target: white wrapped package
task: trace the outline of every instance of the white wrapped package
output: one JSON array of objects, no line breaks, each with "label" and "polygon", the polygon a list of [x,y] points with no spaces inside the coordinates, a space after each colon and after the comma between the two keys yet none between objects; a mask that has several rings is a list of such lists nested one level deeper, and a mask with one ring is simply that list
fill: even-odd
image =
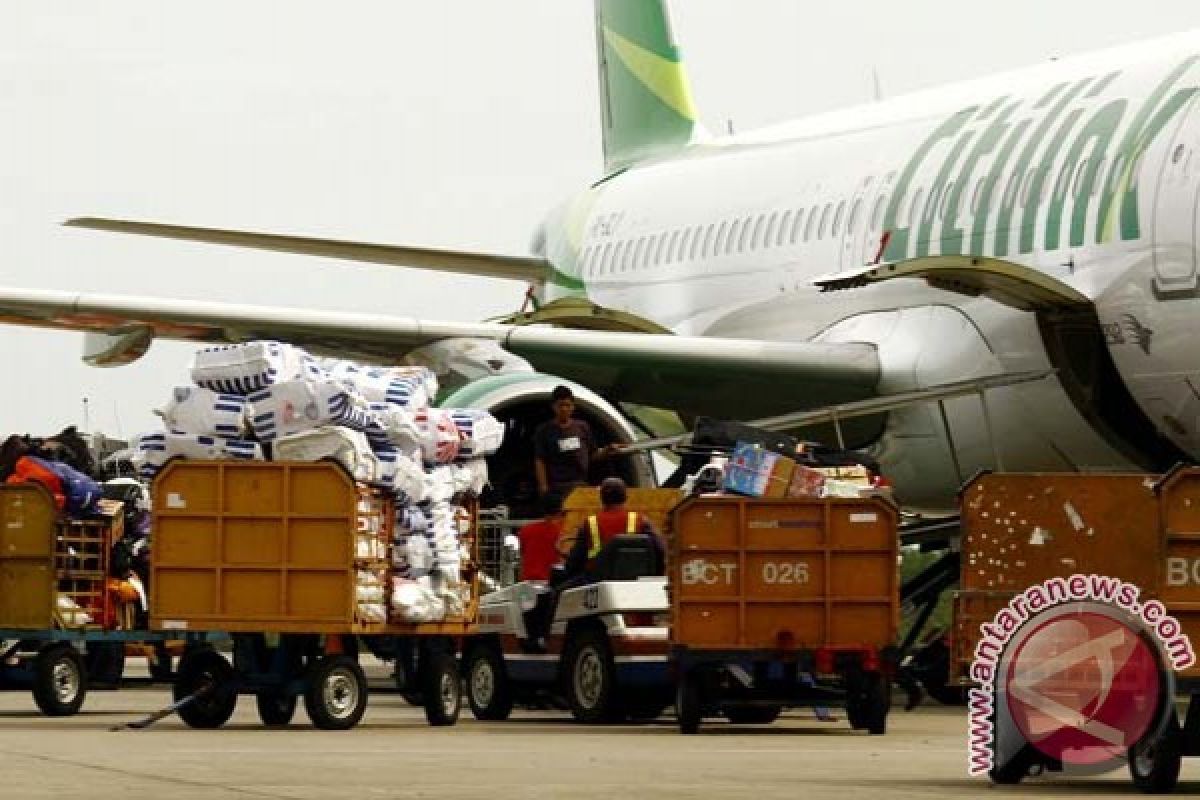
[{"label": "white wrapped package", "polygon": [[442,409],[428,408],[417,412],[415,418],[421,433],[421,446],[425,462],[429,464],[447,464],[453,461],[458,455],[461,442],[461,434],[449,412]]},{"label": "white wrapped package", "polygon": [[151,478],[169,459],[177,457],[199,460],[262,460],[261,447],[256,442],[210,436],[168,432],[152,432],[135,437],[133,463],[143,478]]},{"label": "white wrapped package", "polygon": [[392,490],[400,503],[419,503],[424,501],[427,495],[426,474],[419,463],[403,451],[393,450],[376,452],[376,457],[380,465],[380,485]]},{"label": "white wrapped package", "polygon": [[200,435],[211,435],[229,438],[242,438],[246,429],[247,402],[243,396],[231,394],[223,394],[201,387],[175,387],[171,399],[164,408],[156,413],[163,418],[166,427],[170,431]]},{"label": "white wrapped package", "polygon": [[380,479],[380,461],[371,450],[364,434],[341,427],[325,426],[283,436],[274,441],[273,458],[278,461],[316,462],[325,459],[334,459],[343,465],[356,481],[373,484]]},{"label": "white wrapped package", "polygon": [[456,492],[455,474],[452,468],[448,466],[441,466],[430,469],[424,475],[425,489],[425,502],[435,504],[446,504],[453,498]]},{"label": "white wrapped package", "polygon": [[261,441],[273,441],[280,437],[329,425],[343,426],[367,434],[369,441],[382,430],[375,415],[357,398],[348,393],[341,384],[330,380],[297,380],[275,384],[249,395],[251,427]]},{"label": "white wrapped package", "polygon": [[422,534],[429,530],[430,524],[429,518],[421,509],[414,505],[402,506],[397,509],[395,531],[398,537],[415,533]]},{"label": "white wrapped package", "polygon": [[453,465],[452,469],[457,493],[468,492],[478,496],[488,484],[488,470],[486,461],[481,458]]},{"label": "white wrapped package", "polygon": [[380,367],[363,365],[348,361],[329,359],[320,362],[322,366],[334,378],[348,385],[371,402],[392,404],[414,411],[427,406],[432,403],[438,392],[438,382],[432,371],[424,367]]},{"label": "white wrapped package", "polygon": [[459,459],[470,459],[490,455],[499,450],[503,442],[505,430],[503,425],[487,411],[476,409],[449,409],[450,417],[459,430],[462,437],[458,454]]},{"label": "white wrapped package", "polygon": [[427,574],[434,568],[434,554],[429,542],[424,535],[410,535],[405,539],[403,548],[407,565],[411,576],[416,577]]},{"label": "white wrapped package", "polygon": [[417,581],[395,578],[393,582],[391,605],[393,612],[408,622],[435,622],[444,618],[445,614],[444,604],[440,597],[433,591]]},{"label": "white wrapped package", "polygon": [[360,603],[357,607],[357,615],[361,621],[371,623],[385,623],[387,620],[387,611],[385,603]]},{"label": "white wrapped package", "polygon": [[199,386],[224,393],[245,395],[277,383],[305,379],[320,379],[326,375],[313,358],[302,349],[280,342],[266,340],[203,348],[195,354],[191,370],[192,379]]},{"label": "white wrapped package", "polygon": [[367,407],[374,413],[383,439],[388,444],[407,451],[420,448],[422,443],[422,432],[416,421],[416,414],[397,404],[370,402]]},{"label": "white wrapped package", "polygon": [[58,594],[56,603],[58,614],[66,627],[81,627],[92,623],[92,617],[70,597],[64,594]]}]

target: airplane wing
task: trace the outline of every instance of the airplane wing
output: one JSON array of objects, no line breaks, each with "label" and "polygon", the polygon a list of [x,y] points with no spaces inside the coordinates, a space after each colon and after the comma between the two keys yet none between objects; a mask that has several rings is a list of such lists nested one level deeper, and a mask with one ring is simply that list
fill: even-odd
[{"label": "airplane wing", "polygon": [[[786,342],[567,329],[538,326],[430,321],[400,316],[158,298],[0,287],[0,322],[100,334],[140,355],[155,338],[203,342],[233,342],[259,338],[283,339],[318,352],[385,363],[399,363],[406,353],[423,345],[450,338],[478,338],[496,342],[510,352],[523,357],[541,371],[575,381],[626,402],[720,416],[759,416],[873,397],[880,376],[876,348],[871,344]],[[97,357],[91,363],[126,363]]]},{"label": "airplane wing", "polygon": [[516,257],[460,251],[366,243],[340,240],[166,224],[104,218],[84,217],[71,219],[62,224],[67,226],[107,231],[316,256],[394,266],[409,267],[530,282],[553,280],[570,283],[578,281],[570,276],[558,275],[547,260],[537,257]]}]

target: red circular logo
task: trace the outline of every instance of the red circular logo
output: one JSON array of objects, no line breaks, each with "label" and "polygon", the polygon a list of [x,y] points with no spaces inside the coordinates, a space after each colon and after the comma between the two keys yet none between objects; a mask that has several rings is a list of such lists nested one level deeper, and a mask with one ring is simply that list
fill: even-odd
[{"label": "red circular logo", "polygon": [[1007,666],[1004,687],[1012,720],[1027,741],[1049,757],[1072,765],[1095,765],[1121,757],[1158,722],[1163,686],[1158,657],[1151,643],[1120,619],[1099,612],[1079,610],[1038,623],[1020,642]]}]

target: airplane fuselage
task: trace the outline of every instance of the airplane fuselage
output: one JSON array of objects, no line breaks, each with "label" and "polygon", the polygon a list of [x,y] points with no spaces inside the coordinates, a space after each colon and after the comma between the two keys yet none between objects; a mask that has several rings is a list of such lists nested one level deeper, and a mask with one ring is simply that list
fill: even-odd
[{"label": "airplane fuselage", "polygon": [[[1086,296],[1094,305],[1093,334],[1119,378],[1120,388],[1076,375],[998,391],[989,400],[992,435],[977,401],[949,402],[944,421],[935,407],[894,412],[875,447],[914,503],[938,503],[974,468],[996,466],[1027,469],[1119,469],[1147,465],[1173,451],[1200,458],[1200,356],[1192,342],[1200,301],[1197,274],[1200,177],[1200,33],[1191,33],[956,85],[693,146],[679,155],[615,173],[558,209],[546,223],[546,254],[561,272],[577,277],[588,297],[601,305],[641,316],[681,333],[783,340],[868,341],[880,348],[881,391],[895,391],[1008,370],[1070,366],[1101,355],[1073,353],[1069,326],[987,298],[932,288],[923,281],[907,280],[823,294],[812,283],[820,275],[927,256],[968,254],[1002,259],[1037,270]],[[550,285],[546,296],[581,290]],[[1126,410],[1113,395],[1133,397]]]}]

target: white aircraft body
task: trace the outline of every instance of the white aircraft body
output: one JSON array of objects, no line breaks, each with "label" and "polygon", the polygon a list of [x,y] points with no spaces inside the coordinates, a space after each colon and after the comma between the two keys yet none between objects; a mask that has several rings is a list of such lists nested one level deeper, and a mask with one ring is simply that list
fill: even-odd
[{"label": "white aircraft body", "polygon": [[388,316],[0,288],[0,320],[89,331],[86,358],[97,364],[135,361],[156,336],[215,342],[268,336],[354,357],[432,364],[456,390],[449,400],[532,421],[551,386],[564,379],[579,385],[584,413],[611,438],[629,442],[636,434],[623,403],[745,419],[899,393],[979,377],[1053,369],[1048,377],[990,391],[985,406],[972,397],[904,407],[846,424],[844,436],[876,454],[906,505],[946,508],[962,480],[981,467],[1049,471],[1159,469],[1200,454],[1200,350],[1193,344],[1200,312],[1200,100],[1200,31],[1087,55],[718,139],[700,130],[663,1],[596,0],[606,164],[604,176],[551,213],[536,235],[533,256],[511,257],[96,218],[71,220],[77,226],[530,281],[539,307],[500,323],[457,324]]}]

